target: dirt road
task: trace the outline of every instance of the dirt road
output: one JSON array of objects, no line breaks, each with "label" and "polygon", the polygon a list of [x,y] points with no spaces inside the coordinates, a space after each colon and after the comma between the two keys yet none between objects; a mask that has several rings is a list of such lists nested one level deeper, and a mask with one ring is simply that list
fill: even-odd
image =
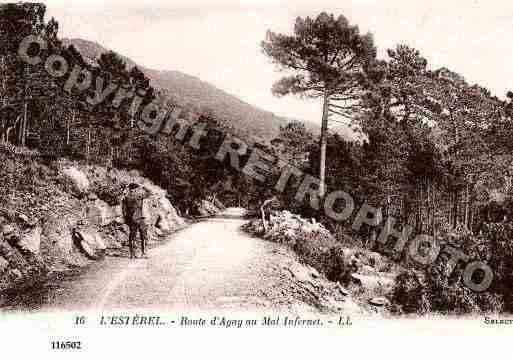
[{"label": "dirt road", "polygon": [[[276,244],[251,237],[239,230],[244,221],[241,209],[228,209],[221,216],[197,223],[173,235],[167,243],[149,251],[149,259],[109,258],[79,275],[70,277],[58,283],[49,283],[37,293],[31,293],[25,298],[19,297],[9,306],[14,309],[42,310],[46,311],[59,310],[157,309],[162,310],[232,310],[310,312],[317,312],[323,300],[315,293],[318,283],[314,285],[303,279],[308,276],[307,269],[298,263],[289,250]],[[335,301],[330,298],[330,307],[340,311],[358,313],[358,307],[349,299],[341,298]]]}]

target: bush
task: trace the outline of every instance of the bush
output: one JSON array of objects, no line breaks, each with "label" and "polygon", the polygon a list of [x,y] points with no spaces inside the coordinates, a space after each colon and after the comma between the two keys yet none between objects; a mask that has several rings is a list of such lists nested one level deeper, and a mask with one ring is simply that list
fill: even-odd
[{"label": "bush", "polygon": [[99,184],[95,186],[92,190],[98,197],[100,199],[105,202],[111,206],[115,206],[119,204],[123,195],[124,189],[124,184],[119,182],[114,181],[110,181],[107,183]]},{"label": "bush", "polygon": [[396,278],[396,283],[392,295],[392,301],[399,306],[400,312],[408,314],[417,314],[421,315],[430,311],[448,314],[461,314],[499,312],[503,310],[503,304],[501,296],[491,292],[477,293],[468,288],[462,283],[460,274],[448,278],[440,268],[436,266],[428,270],[420,271],[412,269],[407,270],[402,273]]},{"label": "bush", "polygon": [[431,304],[432,311],[443,313],[448,313],[463,314],[476,313],[481,311],[481,309],[478,305],[477,298],[478,294],[474,292],[463,284],[460,275],[456,281],[449,278],[441,271],[438,268],[434,267],[427,271],[426,282],[429,300]]},{"label": "bush", "polygon": [[481,247],[482,255],[492,269],[494,274],[494,278],[490,292],[504,299],[504,309],[507,311],[513,311],[513,288],[511,284],[513,281],[513,222],[506,223],[493,223],[483,225],[479,238],[479,242],[482,243]]},{"label": "bush", "polygon": [[396,283],[392,293],[392,302],[399,305],[400,311],[407,314],[424,314],[430,311],[431,306],[422,274],[414,270],[407,270],[398,275],[396,279]]},{"label": "bush", "polygon": [[302,262],[311,266],[328,277],[337,277],[337,270],[338,264],[335,257],[333,255],[333,250],[337,245],[336,241],[332,238],[325,236],[319,236],[318,233],[313,232],[311,233],[303,233],[297,236],[295,243],[292,248],[297,254]]}]

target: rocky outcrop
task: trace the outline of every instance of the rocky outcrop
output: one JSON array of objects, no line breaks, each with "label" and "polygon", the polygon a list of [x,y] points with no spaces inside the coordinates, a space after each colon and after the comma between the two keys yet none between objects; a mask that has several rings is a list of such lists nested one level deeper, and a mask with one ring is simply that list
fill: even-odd
[{"label": "rocky outcrop", "polygon": [[37,220],[30,219],[24,214],[18,212],[15,216],[11,216],[10,222],[8,224],[6,218],[2,217],[2,222],[4,223],[0,228],[0,233],[7,242],[12,246],[16,248],[25,255],[39,255],[40,251],[42,228],[38,225]]},{"label": "rocky outcrop", "polygon": [[0,273],[2,273],[6,270],[7,270],[9,263],[8,261],[1,256],[0,257]]},{"label": "rocky outcrop", "polygon": [[392,278],[388,278],[384,276],[377,274],[378,273],[371,275],[367,274],[367,275],[355,273],[351,275],[353,281],[356,285],[360,286],[367,291],[372,292],[389,293],[393,289],[394,281]]},{"label": "rocky outcrop", "polygon": [[126,255],[128,238],[128,228],[124,223],[121,207],[121,202],[126,185],[133,182],[146,187],[152,195],[145,204],[149,210],[150,240],[161,240],[177,229],[183,227],[185,223],[166,196],[167,192],[139,175],[136,171],[129,172],[97,166],[82,166],[65,159],[54,162],[55,182],[41,184],[40,193],[32,192],[20,192],[11,194],[16,200],[0,206],[0,290],[36,281],[49,273],[59,272],[85,265],[92,260],[98,260],[107,255]]},{"label": "rocky outcrop", "polygon": [[321,224],[315,221],[315,219],[305,219],[300,216],[287,211],[277,211],[270,215],[267,227],[267,232],[262,220],[251,221],[244,229],[251,233],[262,236],[265,239],[280,243],[289,244],[294,244],[298,237],[307,234],[313,234],[326,237],[332,237],[331,233]]},{"label": "rocky outcrop", "polygon": [[79,247],[89,258],[94,259],[98,259],[104,256],[106,251],[107,247],[104,241],[101,237],[99,233],[92,227],[77,229],[74,232],[75,242]]},{"label": "rocky outcrop", "polygon": [[180,217],[175,209],[165,195],[157,193],[157,196],[153,196],[147,200],[147,208],[149,216],[148,221],[157,235],[164,236],[179,228],[183,227],[185,223],[184,219]]},{"label": "rocky outcrop", "polygon": [[192,214],[195,215],[202,217],[206,217],[218,215],[221,211],[220,207],[208,200],[203,199],[205,200],[200,200],[195,202],[193,207],[193,211]]},{"label": "rocky outcrop", "polygon": [[62,175],[70,181],[72,185],[72,189],[73,193],[79,197],[82,197],[88,194],[90,189],[90,183],[86,175],[86,174],[74,167],[65,167],[60,170]]},{"label": "rocky outcrop", "polygon": [[46,238],[47,246],[45,249],[46,253],[45,254],[52,257],[65,257],[70,255],[73,248],[72,229],[75,225],[69,218],[53,215],[42,221],[42,235]]},{"label": "rocky outcrop", "polygon": [[40,226],[35,226],[37,227],[28,230],[21,233],[19,240],[17,244],[20,249],[25,252],[28,252],[35,255],[40,255],[40,248],[42,229]]},{"label": "rocky outcrop", "polygon": [[[165,236],[185,225],[184,219],[179,216],[176,210],[166,196],[166,191],[141,177],[125,178],[118,170],[109,172],[95,166],[81,170],[75,169],[72,173],[78,178],[90,176],[89,182],[97,184],[92,188],[101,188],[103,195],[106,189],[105,186],[98,186],[98,183],[102,181],[102,177],[107,177],[103,182],[120,187],[111,190],[109,194],[116,193],[116,198],[109,198],[109,203],[101,199],[96,193],[90,192],[85,200],[85,216],[86,220],[89,224],[105,228],[111,226],[120,226],[124,224],[121,204],[123,197],[123,191],[119,189],[131,182],[138,183],[143,186],[151,193],[151,197],[145,200],[144,204],[148,216],[147,220],[150,227],[150,236]],[[100,231],[110,233],[117,232],[110,229]],[[113,241],[109,241],[113,247],[118,246]],[[117,175],[124,179],[111,178]],[[82,175],[77,175],[78,171]]]},{"label": "rocky outcrop", "polygon": [[[375,308],[382,307],[387,307],[386,297],[392,292],[395,281],[395,275],[392,270],[393,263],[378,253],[362,248],[351,248],[347,247],[339,241],[321,224],[314,219],[306,219],[286,211],[271,211],[267,220],[267,231],[261,219],[252,221],[244,226],[244,230],[268,240],[288,245],[299,255],[301,261],[318,270],[306,273],[298,272],[294,274],[299,283],[314,283],[318,274],[338,284],[340,295],[352,295],[358,297],[360,301],[370,304]],[[342,243],[349,243],[346,238]]]},{"label": "rocky outcrop", "polygon": [[94,225],[102,226],[106,226],[116,221],[119,223],[123,223],[121,210],[121,206],[117,206],[111,207],[105,202],[101,200],[94,194],[90,194],[87,199],[87,202],[85,208],[85,215],[88,222]]},{"label": "rocky outcrop", "polygon": [[292,296],[300,298],[303,301],[313,305],[324,312],[341,312],[362,313],[363,311],[351,297],[351,293],[338,283],[331,282],[321,275],[316,269],[306,265],[303,265],[296,261],[290,261],[287,265],[282,267],[286,276],[290,278],[293,292]]}]

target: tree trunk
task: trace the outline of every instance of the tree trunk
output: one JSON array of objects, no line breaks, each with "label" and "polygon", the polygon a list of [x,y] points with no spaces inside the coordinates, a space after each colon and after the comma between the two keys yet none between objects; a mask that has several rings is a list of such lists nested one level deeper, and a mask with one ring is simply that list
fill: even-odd
[{"label": "tree trunk", "polygon": [[426,202],[427,210],[427,221],[426,226],[428,234],[432,234],[432,226],[431,226],[433,214],[431,205],[432,199],[432,191],[431,180],[427,179],[426,183],[427,189],[426,188],[427,196],[427,204]]},{"label": "tree trunk", "polygon": [[28,119],[27,118],[28,104],[26,101],[24,104],[24,110],[22,122],[21,131],[21,146],[24,147],[25,147],[26,141],[27,123]]},{"label": "tree trunk", "polygon": [[458,197],[458,193],[456,190],[454,193],[453,212],[453,229],[457,227],[458,223],[458,214],[459,208]]},{"label": "tree trunk", "polygon": [[420,234],[422,231],[422,184],[419,180],[417,183],[417,198],[416,219],[416,232]]},{"label": "tree trunk", "polygon": [[327,135],[328,125],[329,98],[326,89],[325,91],[323,101],[323,110],[321,130],[320,145],[320,181],[319,194],[322,199],[325,196],[326,192],[325,180],[326,160]]},{"label": "tree trunk", "polygon": [[74,121],[75,117],[75,112],[73,109],[72,114],[72,119],[67,121],[66,136],[66,145],[69,146],[70,144],[70,134],[71,126]]},{"label": "tree trunk", "polygon": [[86,153],[86,160],[89,164],[90,157],[90,153],[91,139],[91,126],[89,126],[87,130],[87,136]]},{"label": "tree trunk", "polygon": [[388,191],[386,199],[385,212],[385,218],[388,218],[390,216],[391,212],[390,207],[391,209],[391,200],[390,191]]},{"label": "tree trunk", "polygon": [[431,182],[431,209],[432,217],[431,228],[431,232],[434,237],[436,237],[437,233],[436,232],[436,206],[435,208],[436,191]]},{"label": "tree trunk", "polygon": [[474,216],[474,209],[472,203],[472,201],[469,206],[469,230],[473,232]]},{"label": "tree trunk", "polygon": [[465,200],[465,204],[464,223],[466,229],[469,229],[469,210],[470,198],[469,189],[469,185],[467,182],[466,187]]}]

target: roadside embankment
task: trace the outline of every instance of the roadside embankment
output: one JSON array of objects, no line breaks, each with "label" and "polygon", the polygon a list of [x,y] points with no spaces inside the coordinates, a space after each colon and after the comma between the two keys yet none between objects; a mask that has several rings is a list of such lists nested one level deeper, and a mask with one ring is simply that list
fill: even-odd
[{"label": "roadside embankment", "polygon": [[397,266],[389,260],[378,253],[360,248],[349,248],[341,243],[321,224],[312,219],[306,219],[286,211],[275,211],[270,216],[265,226],[262,219],[254,220],[243,226],[243,230],[258,237],[287,246],[293,250],[301,263],[308,265],[325,278],[340,285],[341,291],[351,296],[353,300],[372,312],[387,313],[391,308],[390,300],[398,270]]},{"label": "roadside embankment", "polygon": [[178,213],[169,199],[166,191],[140,175],[135,171],[127,171],[80,163],[68,160],[47,161],[34,152],[1,146],[0,151],[0,237],[0,291],[28,286],[60,272],[83,267],[108,255],[121,256],[125,254],[128,237],[128,227],[124,224],[120,204],[125,186],[132,182],[139,183],[149,189],[152,195],[146,204],[149,210],[150,243],[166,240],[170,234],[188,224]]}]

